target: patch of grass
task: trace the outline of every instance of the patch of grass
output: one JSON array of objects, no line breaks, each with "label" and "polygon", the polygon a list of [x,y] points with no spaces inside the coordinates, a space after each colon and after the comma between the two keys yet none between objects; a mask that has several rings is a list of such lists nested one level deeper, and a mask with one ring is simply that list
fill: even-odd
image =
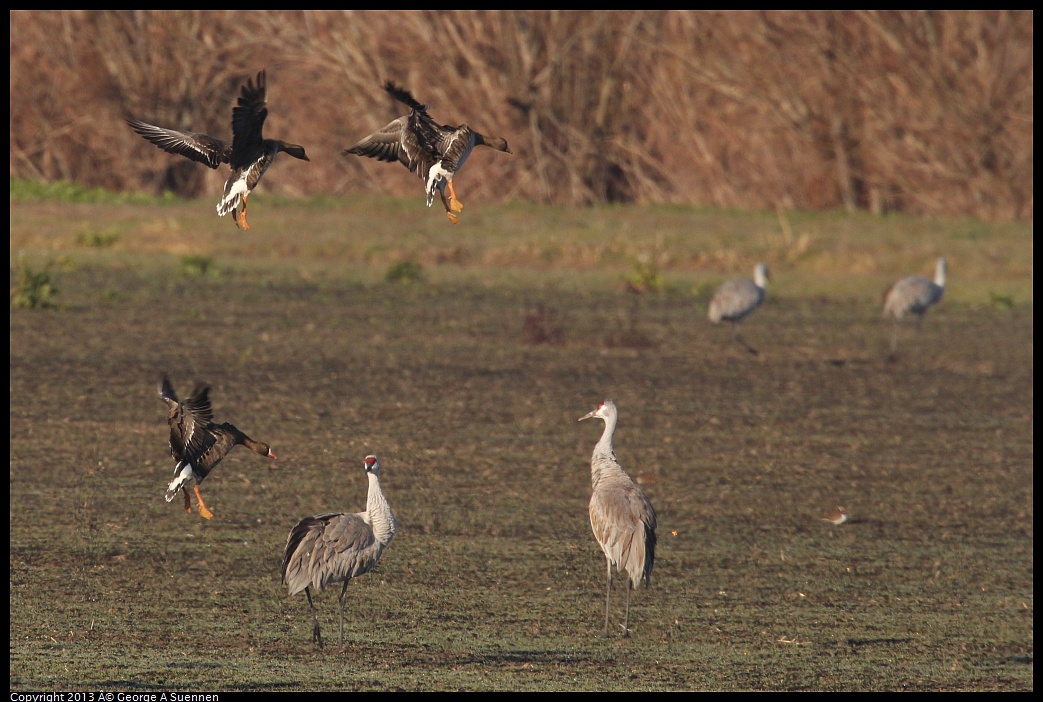
[{"label": "patch of grass", "polygon": [[15,283],[11,289],[10,298],[12,306],[22,308],[58,308],[57,297],[60,291],[52,281],[50,273],[47,269],[37,269],[23,262],[18,265],[15,276]]},{"label": "patch of grass", "polygon": [[[673,206],[564,208],[527,205],[481,206],[481,217],[464,217],[456,228],[413,199],[357,196],[318,203],[290,201],[271,209],[258,200],[258,220],[248,236],[237,235],[214,216],[211,200],[173,202],[158,214],[151,204],[73,205],[65,216],[84,223],[97,218],[91,230],[122,232],[117,248],[120,253],[173,253],[206,250],[242,263],[270,259],[288,270],[305,262],[314,271],[325,268],[334,279],[348,267],[376,266],[377,276],[401,260],[422,261],[428,281],[459,277],[514,275],[518,279],[574,278],[580,288],[589,274],[617,287],[630,277],[635,288],[655,287],[657,275],[687,292],[695,279],[723,279],[748,275],[754,261],[764,260],[776,271],[778,290],[792,295],[876,302],[881,289],[897,278],[914,273],[930,275],[939,253],[948,256],[952,281],[946,300],[980,304],[989,288],[1032,302],[1032,223],[998,223],[858,214],[787,212],[783,219],[775,213],[727,211]],[[53,202],[17,202],[12,200],[10,250],[52,251],[69,245],[69,219],[56,217]],[[986,239],[951,238],[951,231],[985,230]],[[359,222],[346,233],[344,221]]]},{"label": "patch of grass", "polygon": [[384,281],[392,283],[414,283],[423,282],[425,278],[423,267],[419,262],[411,259],[398,261],[388,266],[384,276]]},{"label": "patch of grass", "polygon": [[177,197],[168,191],[159,197],[137,193],[115,192],[100,188],[86,188],[76,183],[65,181],[55,181],[47,183],[35,181],[14,179],[10,181],[10,201],[15,202],[44,202],[104,204],[144,204],[167,203],[178,201]]},{"label": "patch of grass", "polygon": [[692,291],[693,295],[701,300],[709,300],[718,286],[720,285],[720,281],[707,281],[703,280],[692,286]]},{"label": "patch of grass", "polygon": [[107,248],[113,246],[119,239],[119,233],[113,230],[101,231],[91,230],[77,234],[76,239],[76,245],[80,246],[96,248]]},{"label": "patch of grass", "polygon": [[989,302],[990,306],[1000,309],[1010,310],[1014,308],[1015,304],[1014,298],[1012,295],[1000,293],[990,290],[989,293]]},{"label": "patch of grass", "polygon": [[648,255],[642,255],[634,262],[632,272],[625,278],[624,285],[627,292],[639,294],[644,293],[660,293],[663,288],[663,281],[657,266]]},{"label": "patch of grass", "polygon": [[180,258],[180,268],[183,274],[189,277],[216,277],[221,275],[222,271],[217,265],[212,257],[201,255],[185,255]]}]

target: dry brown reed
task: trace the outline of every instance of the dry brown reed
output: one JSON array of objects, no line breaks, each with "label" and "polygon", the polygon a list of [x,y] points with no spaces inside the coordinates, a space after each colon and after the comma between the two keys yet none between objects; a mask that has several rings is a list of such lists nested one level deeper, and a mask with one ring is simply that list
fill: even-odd
[{"label": "dry brown reed", "polygon": [[386,78],[405,84],[444,124],[467,122],[478,130],[508,138],[516,156],[476,155],[458,183],[465,199],[580,205],[605,202],[690,204],[753,209],[839,209],[1016,220],[1031,219],[1033,211],[1033,17],[1029,11],[696,12],[444,11],[14,11],[11,13],[11,178],[64,179],[117,189],[171,191],[192,197],[217,191],[226,174],[158,153],[125,126],[124,116],[229,138],[231,108],[240,83],[263,66],[269,70],[270,111],[266,133],[305,144],[313,162],[274,168],[263,189],[288,196],[333,195],[372,191],[420,196],[420,185],[404,169],[339,155],[342,149],[404,110],[379,89]]}]

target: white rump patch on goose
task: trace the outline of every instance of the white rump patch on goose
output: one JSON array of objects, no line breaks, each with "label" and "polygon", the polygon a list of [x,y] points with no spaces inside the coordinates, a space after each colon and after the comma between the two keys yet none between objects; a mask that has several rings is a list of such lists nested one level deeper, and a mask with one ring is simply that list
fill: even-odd
[{"label": "white rump patch on goose", "polygon": [[174,498],[180,489],[191,480],[194,480],[194,472],[192,464],[185,462],[181,468],[175,467],[175,477],[169,484],[165,495],[165,499],[168,503]]},{"label": "white rump patch on goose", "polygon": [[439,185],[445,185],[441,181],[448,182],[453,173],[442,166],[442,161],[438,161],[429,170],[427,185],[427,205],[429,208],[432,204],[434,194]]}]

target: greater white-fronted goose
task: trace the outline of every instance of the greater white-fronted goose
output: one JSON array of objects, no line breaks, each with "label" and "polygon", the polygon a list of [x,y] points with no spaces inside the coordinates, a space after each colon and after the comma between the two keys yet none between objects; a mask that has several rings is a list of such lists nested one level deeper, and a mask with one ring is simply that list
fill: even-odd
[{"label": "greater white-fronted goose", "polygon": [[165,499],[169,503],[180,490],[183,494],[186,511],[191,512],[191,503],[186,485],[193,480],[200,515],[210,520],[214,514],[206,507],[200,491],[199,485],[227,454],[237,445],[243,445],[258,455],[276,459],[269,445],[251,438],[230,423],[215,424],[208,394],[210,387],[202,383],[197,384],[190,397],[184,402],[179,401],[168,377],[163,375],[158,393],[168,408],[168,421],[170,429],[170,453],[175,462],[174,477],[166,489]]},{"label": "greater white-fronted goose", "polygon": [[284,152],[298,159],[310,161],[302,146],[273,139],[263,139],[262,128],[267,115],[266,100],[266,76],[264,69],[257,74],[256,82],[250,78],[242,89],[232,116],[232,143],[206,135],[163,128],[135,120],[126,120],[132,129],[151,143],[169,153],[178,154],[215,169],[222,163],[229,163],[232,171],[225,184],[223,198],[216,208],[219,216],[232,214],[236,226],[246,230],[250,229],[246,216],[247,198],[279,152]]},{"label": "greater white-fronted goose", "polygon": [[408,91],[389,81],[383,87],[393,98],[407,105],[411,111],[361,140],[344,151],[344,155],[360,155],[388,162],[398,161],[424,180],[428,207],[432,204],[435,191],[439,193],[449,219],[454,223],[459,223],[458,214],[464,207],[457,197],[453,184],[453,177],[462,167],[475,146],[482,145],[507,153],[513,153],[503,138],[483,135],[465,124],[455,127],[437,124],[427,113],[427,106],[418,102]]}]

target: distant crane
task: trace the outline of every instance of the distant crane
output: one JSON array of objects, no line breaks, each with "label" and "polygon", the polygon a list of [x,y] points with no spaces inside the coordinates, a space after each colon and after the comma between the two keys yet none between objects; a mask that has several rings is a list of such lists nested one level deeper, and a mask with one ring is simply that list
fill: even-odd
[{"label": "distant crane", "polygon": [[765,286],[770,277],[766,264],[760,261],[754,269],[754,280],[738,279],[726,282],[716,289],[710,301],[708,309],[708,318],[715,324],[725,321],[732,322],[735,340],[753,354],[757,354],[757,350],[750,346],[742,337],[739,329],[740,323],[760,305],[765,298]]},{"label": "distant crane", "polygon": [[243,445],[258,455],[277,459],[268,444],[254,440],[230,423],[217,424],[213,423],[213,413],[208,395],[209,385],[197,384],[190,397],[183,403],[179,401],[168,377],[164,375],[161,380],[159,391],[160,398],[167,404],[170,433],[169,444],[172,458],[176,461],[173,480],[168,484],[165,499],[170,503],[179,490],[183,493],[186,511],[191,512],[191,504],[186,485],[193,480],[200,515],[208,520],[214,516],[203,501],[199,485],[235,446]]},{"label": "distant crane", "polygon": [[889,316],[894,318],[894,324],[891,347],[891,357],[895,354],[897,342],[899,320],[907,314],[916,314],[916,330],[919,332],[923,317],[930,307],[941,300],[944,292],[947,265],[944,257],[938,257],[936,264],[934,281],[922,276],[910,276],[897,281],[885,291],[883,314],[885,318]]},{"label": "distant crane", "polygon": [[612,399],[605,399],[596,409],[578,419],[601,418],[605,423],[604,433],[594,448],[591,464],[592,494],[589,505],[589,513],[592,530],[606,557],[607,573],[605,636],[609,636],[609,616],[613,566],[626,575],[627,601],[623,636],[629,637],[629,614],[631,590],[639,586],[642,581],[649,586],[654,562],[657,523],[655,511],[647,497],[623,470],[616,459],[613,451],[612,440],[618,417],[617,409]]},{"label": "distant crane", "polygon": [[369,481],[366,510],[359,513],[330,513],[304,518],[291,530],[285,547],[282,565],[282,576],[290,597],[305,590],[313,616],[313,641],[322,649],[323,643],[315,606],[312,597],[311,589],[322,590],[333,583],[342,582],[343,586],[338,599],[340,606],[340,641],[343,646],[344,612],[346,590],[352,579],[372,570],[396,533],[396,522],[379,483],[380,463],[376,455],[367,455],[363,466]]}]

